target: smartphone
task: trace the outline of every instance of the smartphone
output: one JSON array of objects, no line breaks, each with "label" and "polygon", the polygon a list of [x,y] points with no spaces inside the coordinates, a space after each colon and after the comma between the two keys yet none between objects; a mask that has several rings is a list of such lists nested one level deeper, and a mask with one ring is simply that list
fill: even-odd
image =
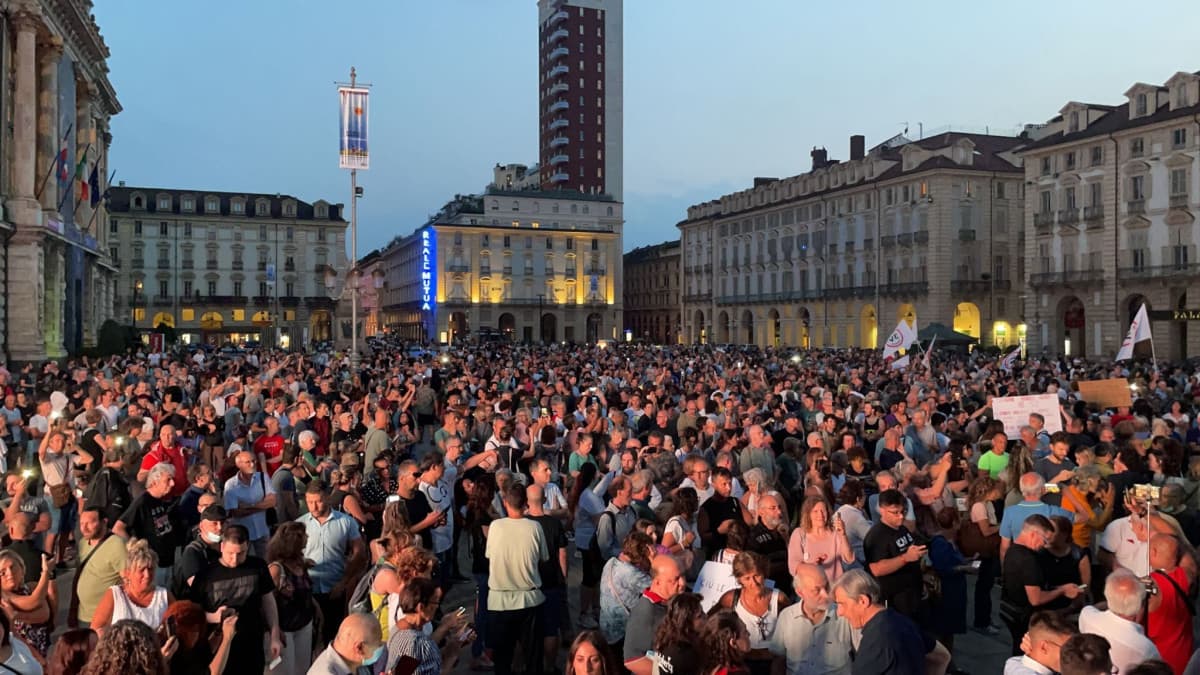
[{"label": "smartphone", "polygon": [[29,469],[22,470],[22,477],[27,480],[31,478],[35,475],[33,470]]},{"label": "smartphone", "polygon": [[974,560],[971,564],[972,569],[976,570],[980,569],[981,565],[981,561],[979,560]]},{"label": "smartphone", "polygon": [[268,664],[268,669],[273,670],[277,668],[282,662],[282,656],[278,656]]},{"label": "smartphone", "polygon": [[456,611],[456,616],[461,616],[465,615],[466,611],[466,607],[460,606]]},{"label": "smartphone", "polygon": [[399,658],[398,662],[392,671],[392,675],[414,675],[421,663],[418,659],[407,655],[404,655]]},{"label": "smartphone", "polygon": [[388,495],[386,499],[386,503],[391,503],[400,501],[401,497],[395,494],[391,494],[393,495]]},{"label": "smartphone", "polygon": [[1087,584],[1079,584],[1078,587],[1080,591],[1086,591],[1088,587]]},{"label": "smartphone", "polygon": [[177,635],[177,631],[176,616],[168,616],[165,626],[168,639]]}]

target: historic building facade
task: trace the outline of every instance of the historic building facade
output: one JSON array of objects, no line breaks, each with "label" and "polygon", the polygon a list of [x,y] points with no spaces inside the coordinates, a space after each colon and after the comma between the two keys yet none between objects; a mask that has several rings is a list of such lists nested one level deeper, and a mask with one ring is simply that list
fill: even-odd
[{"label": "historic building facade", "polygon": [[634,339],[647,340],[657,344],[674,344],[682,339],[680,280],[680,240],[674,240],[654,245],[637,248],[624,255],[624,274],[623,303],[626,329]]},{"label": "historic building facade", "polygon": [[123,184],[110,189],[110,216],[105,226],[110,256],[119,270],[116,303],[121,320],[144,330],[163,325],[174,327],[184,340],[216,344],[254,340],[291,348],[333,338],[334,309],[343,287],[347,268],[346,227],[341,205],[319,200],[311,204],[287,195],[180,190],[151,187],[127,187]]},{"label": "historic building facade", "polygon": [[4,252],[0,266],[5,302],[0,310],[0,329],[9,359],[20,362],[62,357],[94,344],[98,327],[112,316],[115,276],[101,224],[107,220],[102,199],[94,208],[89,194],[85,199],[76,172],[82,159],[85,182],[95,170],[101,190],[108,171],[109,119],[122,110],[107,76],[108,49],[91,14],[92,3],[87,0],[13,0],[0,12],[0,91],[5,92],[5,105],[0,107],[5,129],[4,153],[0,153],[0,196],[4,205],[2,222]]},{"label": "historic building facade", "polygon": [[[1043,137],[1022,152],[1025,162],[1028,284],[1024,312],[1031,322],[1030,347],[1037,351],[1113,358],[1139,306],[1148,304],[1158,358],[1178,359],[1200,355],[1200,329],[1189,328],[1189,322],[1160,319],[1168,311],[1200,308],[1200,261],[1196,246],[1200,231],[1196,221],[1200,200],[1200,74],[1179,71],[1162,85],[1136,83],[1125,94],[1125,101],[1110,105],[1069,102],[1042,128]],[[1148,342],[1137,348],[1149,355]]]},{"label": "historic building facade", "polygon": [[863,136],[851,136],[849,162],[830,161],[824,149],[814,149],[812,171],[784,179],[756,178],[754,187],[690,207],[681,229],[683,334],[686,341],[809,347],[874,347],[902,319],[922,325],[937,322],[980,338],[983,344],[1014,345],[1025,337],[1020,302],[1024,272],[1022,256],[1023,172],[1015,150],[1028,141],[1022,137],[947,132],[916,141],[897,136],[867,151]]},{"label": "historic building facade", "polygon": [[493,185],[482,195],[457,196],[414,233],[396,239],[381,251],[379,265],[383,276],[379,291],[383,328],[390,333],[411,340],[450,342],[490,335],[517,342],[591,341],[616,338],[622,325],[622,205],[607,196],[555,191],[499,189]]}]

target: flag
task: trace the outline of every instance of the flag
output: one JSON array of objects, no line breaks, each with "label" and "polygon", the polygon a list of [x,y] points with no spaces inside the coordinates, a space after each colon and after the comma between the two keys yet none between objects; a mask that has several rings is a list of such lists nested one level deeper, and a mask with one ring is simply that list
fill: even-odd
[{"label": "flag", "polygon": [[893,370],[900,370],[907,367],[910,362],[910,357],[906,355],[898,359],[897,359],[890,364],[890,368]]},{"label": "flag", "polygon": [[[99,182],[98,166],[98,162],[93,164],[92,170],[88,179],[87,185],[90,190],[90,205],[94,208],[99,202],[101,198]],[[85,199],[88,195],[88,190],[84,190]]]},{"label": "flag", "polygon": [[87,152],[85,148],[84,153],[76,167],[75,174],[75,178],[80,184],[81,194],[80,201],[84,201],[88,200],[88,194],[89,186],[87,180]]},{"label": "flag", "polygon": [[1006,372],[1011,372],[1013,369],[1018,358],[1019,358],[1021,349],[1019,345],[1002,358],[998,367]]},{"label": "flag", "polygon": [[339,159],[339,168],[369,169],[368,136],[368,104],[369,90],[364,88],[339,87],[338,91],[340,100]]},{"label": "flag", "polygon": [[1128,333],[1119,350],[1115,360],[1120,361],[1132,358],[1134,346],[1138,343],[1145,340],[1152,340],[1150,325],[1145,304],[1143,303],[1131,323]]},{"label": "flag", "polygon": [[67,139],[65,136],[62,142],[60,151],[58,157],[58,180],[60,184],[64,184],[68,182],[69,178],[68,159],[68,150]]},{"label": "flag", "polygon": [[896,328],[888,338],[883,349],[883,358],[886,359],[895,354],[901,349],[907,350],[917,338],[917,334],[914,328],[907,323],[907,321],[901,320],[898,324]]},{"label": "flag", "polygon": [[927,371],[930,367],[930,355],[936,342],[936,334],[925,351],[923,362],[923,366]]}]

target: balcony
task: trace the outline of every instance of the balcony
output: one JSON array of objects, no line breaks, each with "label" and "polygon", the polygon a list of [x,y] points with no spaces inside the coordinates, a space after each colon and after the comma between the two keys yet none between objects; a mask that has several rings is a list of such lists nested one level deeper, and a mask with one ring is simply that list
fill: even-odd
[{"label": "balcony", "polygon": [[926,229],[921,231],[918,231],[913,234],[913,241],[917,244],[927,244],[929,240],[929,233]]},{"label": "balcony", "polygon": [[549,35],[547,39],[548,44],[552,44],[556,42],[561,39],[565,38],[569,36],[569,32],[564,28],[559,28]]},{"label": "balcony", "polygon": [[558,23],[567,19],[568,17],[568,12],[565,10],[559,10],[548,19],[547,24],[550,26],[556,25]]},{"label": "balcony", "polygon": [[903,297],[928,294],[928,282],[922,281],[921,282],[899,283],[889,283],[880,287],[880,293],[884,295]]},{"label": "balcony", "polygon": [[974,242],[976,239],[976,233],[974,229],[964,228],[958,230],[958,238],[960,242]]},{"label": "balcony", "polygon": [[211,305],[230,305],[228,306],[245,305],[247,302],[247,296],[225,295],[212,295],[206,297],[196,296],[196,303],[205,303]]},{"label": "balcony", "polygon": [[570,179],[568,174],[564,172],[558,172],[551,175],[550,180],[551,183],[558,183],[565,182]]},{"label": "balcony", "polygon": [[1093,206],[1084,207],[1083,212],[1083,219],[1089,222],[1102,220],[1104,216],[1104,211],[1103,206],[1097,205]]},{"label": "balcony", "polygon": [[558,135],[553,138],[550,142],[550,148],[557,148],[568,144],[569,140],[566,136]]},{"label": "balcony", "polygon": [[1146,279],[1189,278],[1200,277],[1200,263],[1180,264],[1157,266],[1123,267],[1118,271],[1122,280],[1137,279]]},{"label": "balcony", "polygon": [[1079,287],[1094,285],[1100,285],[1104,283],[1104,270],[1076,270],[1057,272],[1039,273],[1030,276],[1030,285],[1036,287],[1043,286],[1065,285]]},{"label": "balcony", "polygon": [[904,233],[896,236],[896,241],[897,245],[904,247],[911,247],[913,240],[913,235],[910,233]]},{"label": "balcony", "polygon": [[1079,222],[1079,209],[1076,207],[1064,209],[1058,211],[1058,221],[1060,225],[1073,225]]},{"label": "balcony", "polygon": [[452,263],[447,266],[448,271],[453,272],[462,273],[466,273],[471,271],[469,265],[464,263]]},{"label": "balcony", "polygon": [[256,306],[267,306],[273,303],[273,296],[261,296],[254,296],[252,299],[253,304]]},{"label": "balcony", "polygon": [[215,259],[207,259],[206,262],[206,269],[211,271],[212,270],[218,270],[218,261]]},{"label": "balcony", "polygon": [[552,96],[570,91],[569,90],[569,84],[562,82],[555,83],[550,89],[548,94]]},{"label": "balcony", "polygon": [[880,240],[880,246],[885,249],[889,249],[895,246],[896,238],[894,235],[883,235]]},{"label": "balcony", "polygon": [[564,163],[568,161],[569,157],[564,153],[552,156],[549,161],[550,165],[556,165]]},{"label": "balcony", "polygon": [[558,77],[558,76],[567,74],[569,70],[568,66],[560,64],[556,66],[549,72],[548,77],[552,79]]},{"label": "balcony", "polygon": [[194,260],[190,259],[186,259],[181,262],[181,269],[190,270],[194,268]]},{"label": "balcony", "polygon": [[711,294],[707,293],[702,293],[698,294],[685,295],[682,302],[689,304],[706,303],[712,300]]},{"label": "balcony", "polygon": [[301,298],[298,296],[280,296],[279,301],[281,306],[287,308],[296,308],[300,303]]},{"label": "balcony", "polygon": [[569,54],[569,49],[564,46],[560,46],[551,51],[548,58],[552,61],[566,56]]},{"label": "balcony", "polygon": [[305,299],[305,304],[307,308],[311,310],[318,309],[331,309],[336,305],[335,300],[325,296],[307,296]]},{"label": "balcony", "polygon": [[1042,228],[1051,227],[1054,223],[1054,212],[1049,211],[1039,213],[1035,213],[1033,217],[1035,227]]},{"label": "balcony", "polygon": [[598,267],[593,267],[586,269],[585,274],[589,276],[594,275],[598,275],[602,276],[606,274],[607,271],[605,266],[600,266]]},{"label": "balcony", "polygon": [[293,272],[297,269],[296,268],[295,263],[290,261],[285,263],[284,267],[284,271]]},{"label": "balcony", "polygon": [[1135,199],[1127,201],[1127,213],[1130,215],[1141,215],[1145,213],[1145,199]]},{"label": "balcony", "polygon": [[977,295],[985,293],[991,290],[990,280],[968,279],[955,279],[950,281],[950,289],[952,294],[959,295]]},{"label": "balcony", "polygon": [[548,111],[551,113],[555,113],[560,111],[564,111],[569,109],[569,104],[567,100],[559,99],[552,103],[549,107]]},{"label": "balcony", "polygon": [[1184,209],[1188,208],[1189,200],[1189,195],[1185,193],[1186,194],[1173,194],[1169,196],[1169,208],[1174,209]]},{"label": "balcony", "polygon": [[267,266],[267,262],[264,260],[259,260],[257,263],[257,270],[261,272],[266,271]]},{"label": "balcony", "polygon": [[513,268],[510,266],[505,266],[502,270],[502,274],[505,276],[511,277],[513,273]]},{"label": "balcony", "polygon": [[144,266],[144,258],[131,258],[131,267],[134,269],[142,269]]},{"label": "balcony", "polygon": [[232,263],[232,269],[236,271],[242,271],[244,268],[244,264],[242,260],[234,260]]},{"label": "balcony", "polygon": [[549,126],[549,130],[555,130],[567,127],[569,125],[569,121],[564,118],[557,118],[551,122]]},{"label": "balcony", "polygon": [[168,306],[173,305],[173,299],[171,296],[159,295],[155,295],[152,299],[151,304],[158,306]]}]

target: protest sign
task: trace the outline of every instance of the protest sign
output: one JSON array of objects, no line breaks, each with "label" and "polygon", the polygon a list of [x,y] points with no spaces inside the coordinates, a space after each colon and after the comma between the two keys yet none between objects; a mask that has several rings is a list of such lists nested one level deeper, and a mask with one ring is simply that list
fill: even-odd
[{"label": "protest sign", "polygon": [[1051,434],[1062,430],[1061,417],[1059,406],[1060,402],[1056,394],[1042,394],[1038,395],[1016,396],[991,399],[994,416],[1004,424],[1005,432],[1011,440],[1019,438],[1020,428],[1029,424],[1029,414],[1040,413],[1045,418],[1045,431]]},{"label": "protest sign", "polygon": [[1132,407],[1132,398],[1129,383],[1125,378],[1110,378],[1110,379],[1090,381],[1081,381],[1077,382],[1081,399],[1102,409],[1107,408]]}]

